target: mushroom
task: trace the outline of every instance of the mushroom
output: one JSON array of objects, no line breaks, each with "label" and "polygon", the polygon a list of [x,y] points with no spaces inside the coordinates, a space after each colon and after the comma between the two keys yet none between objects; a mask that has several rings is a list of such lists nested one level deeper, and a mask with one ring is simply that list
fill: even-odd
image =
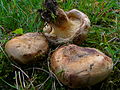
[{"label": "mushroom", "polygon": [[56,50],[53,53],[51,57],[50,62],[51,69],[62,83],[70,87],[71,88],[76,88],[85,87],[89,86],[94,85],[104,80],[110,73],[112,71],[113,65],[112,59],[105,55],[105,54],[94,48],[84,47],[80,47],[76,45],[72,44],[69,45],[60,47]]},{"label": "mushroom", "polygon": [[48,0],[46,0],[45,4],[47,9],[47,11],[45,11],[39,10],[39,13],[40,11],[42,17],[47,23],[47,24],[43,29],[43,31],[45,35],[48,39],[48,40],[54,44],[59,44],[63,43],[72,42],[76,44],[79,44],[86,39],[88,31],[88,30],[90,27],[90,21],[86,14],[85,14],[82,12],[76,9],[71,9],[73,10],[67,11],[65,12],[63,9],[59,8],[55,1],[53,0],[46,1]]},{"label": "mushroom", "polygon": [[49,45],[48,47],[48,42],[43,34],[41,33],[36,32],[34,33],[30,32],[32,33],[27,33],[20,36],[14,38],[7,42],[5,46],[5,50],[9,57],[13,59],[12,60],[18,63],[25,64],[33,62],[39,57],[41,57],[45,55],[47,53],[48,49]]}]

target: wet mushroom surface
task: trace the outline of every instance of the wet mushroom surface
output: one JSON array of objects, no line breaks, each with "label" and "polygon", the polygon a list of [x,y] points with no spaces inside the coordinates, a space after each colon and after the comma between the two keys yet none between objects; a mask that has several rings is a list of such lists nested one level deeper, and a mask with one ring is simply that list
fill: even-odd
[{"label": "wet mushroom surface", "polygon": [[48,42],[44,35],[41,33],[36,32],[34,33],[30,32],[32,33],[27,33],[20,36],[14,38],[7,42],[5,46],[5,50],[9,57],[14,61],[18,63],[25,64],[35,62],[37,59],[36,58],[44,56],[48,51],[49,45],[48,47]]},{"label": "wet mushroom surface", "polygon": [[80,47],[76,45],[72,44],[69,45],[61,47],[56,50],[53,53],[50,60],[51,64],[51,68],[52,70],[56,75],[61,82],[71,88],[76,88],[89,86],[94,85],[104,80],[110,73],[112,71],[113,65],[112,59],[105,55],[105,54],[94,48],[84,47]]}]

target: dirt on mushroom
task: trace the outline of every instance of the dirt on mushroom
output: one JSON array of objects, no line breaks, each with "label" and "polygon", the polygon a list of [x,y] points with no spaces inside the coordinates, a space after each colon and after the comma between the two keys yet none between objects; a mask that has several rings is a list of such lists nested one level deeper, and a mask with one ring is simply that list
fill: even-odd
[{"label": "dirt on mushroom", "polygon": [[84,87],[94,85],[98,83],[99,82],[103,81],[110,73],[112,71],[113,65],[112,59],[105,55],[105,54],[94,48],[84,47],[80,47],[76,45],[72,44],[66,46],[64,46],[57,49],[52,55],[50,60],[51,62],[51,68],[52,70],[56,75],[61,82],[69,87],[74,88]]},{"label": "dirt on mushroom", "polygon": [[32,63],[30,62],[35,62],[37,59],[36,58],[44,56],[47,52],[49,47],[48,45],[48,41],[47,40],[42,33],[38,33],[37,32],[33,33],[28,33],[24,34],[21,36],[16,37],[7,42],[5,46],[5,50],[9,56],[11,58],[12,58],[13,61],[23,64]]}]

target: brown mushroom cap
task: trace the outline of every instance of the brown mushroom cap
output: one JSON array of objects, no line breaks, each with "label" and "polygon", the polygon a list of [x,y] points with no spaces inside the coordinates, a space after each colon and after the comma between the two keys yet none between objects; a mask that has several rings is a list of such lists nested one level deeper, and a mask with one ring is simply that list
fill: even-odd
[{"label": "brown mushroom cap", "polygon": [[15,61],[19,63],[25,64],[29,63],[34,62],[36,57],[41,57],[39,56],[45,55],[45,54],[48,50],[48,43],[46,39],[42,33],[38,33],[36,32],[34,33],[27,33],[21,36],[16,37],[7,42],[5,46],[5,50],[7,53],[9,57],[10,57]]},{"label": "brown mushroom cap", "polygon": [[107,56],[103,53],[94,48],[85,47],[81,47],[71,44],[70,45],[61,47],[59,48],[53,53],[50,62],[51,60],[51,68],[52,70],[56,75],[61,82],[66,85],[72,88],[77,88],[87,86],[93,85],[99,82],[100,82],[106,78],[110,73],[112,71],[113,65],[112,59]]},{"label": "brown mushroom cap", "polygon": [[86,14],[85,14],[82,12],[76,9],[73,9],[69,11],[65,12],[62,9],[58,8],[56,12],[57,12],[57,15],[58,17],[55,23],[47,23],[49,24],[45,26],[43,30],[49,41],[55,44],[57,44],[71,42],[71,41],[75,43],[75,44],[79,44],[86,39],[86,38],[88,31],[89,27],[90,29],[90,21]]}]

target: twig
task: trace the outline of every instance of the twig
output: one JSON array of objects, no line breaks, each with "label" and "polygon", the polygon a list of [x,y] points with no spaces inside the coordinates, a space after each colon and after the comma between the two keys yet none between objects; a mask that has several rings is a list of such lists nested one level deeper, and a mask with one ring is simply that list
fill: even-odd
[{"label": "twig", "polygon": [[32,68],[32,77],[34,74],[34,68]]},{"label": "twig", "polygon": [[20,70],[28,79],[30,83],[30,85],[34,86],[30,80],[29,76],[20,68],[17,66],[13,64],[10,64]]},{"label": "twig", "polygon": [[30,79],[28,75],[19,67],[13,64],[10,64],[20,70],[28,79]]},{"label": "twig", "polygon": [[10,59],[4,51],[1,45],[0,48],[3,53],[9,62]]},{"label": "twig", "polygon": [[37,88],[40,90],[44,84],[48,81],[51,76],[47,76],[49,77],[41,84],[36,86],[40,88]]},{"label": "twig", "polygon": [[0,29],[3,31],[1,32],[5,32],[5,31],[4,27],[0,26]]},{"label": "twig", "polygon": [[43,71],[49,74],[50,73],[46,70],[41,68],[36,67],[32,67],[34,68],[29,68],[24,70],[36,69]]},{"label": "twig", "polygon": [[16,89],[16,87],[10,84],[3,79],[1,78],[2,81],[11,87],[15,89]]},{"label": "twig", "polygon": [[[29,68],[24,70],[30,70],[31,69],[35,70],[35,69],[43,71],[48,74],[49,74],[49,76],[43,83],[36,86],[37,87],[38,87],[41,88],[47,81],[50,77],[51,76],[49,72],[47,70],[40,68],[36,67],[32,67],[34,68]],[[31,82],[32,83],[33,83],[35,79]],[[27,87],[30,87],[31,83],[30,85]],[[39,87],[39,86],[40,86],[41,87]]]},{"label": "twig", "polygon": [[107,42],[112,42],[117,40],[119,38],[115,37],[110,40]]},{"label": "twig", "polygon": [[24,89],[26,87],[25,83],[24,74],[22,72],[23,84]]},{"label": "twig", "polygon": [[17,73],[17,71],[15,71],[15,75],[16,87],[17,90],[19,89],[18,84]]},{"label": "twig", "polygon": [[120,62],[118,58],[117,60],[114,64],[113,66],[114,66],[119,62]]},{"label": "twig", "polygon": [[34,87],[33,83],[36,79],[35,77],[31,82],[30,80],[30,84],[28,86],[29,89],[32,84],[32,87]]},{"label": "twig", "polygon": [[56,90],[55,79],[52,85],[52,90]]},{"label": "twig", "polygon": [[18,73],[20,84],[23,90],[23,86],[21,77],[20,73],[21,74],[19,70]]}]

